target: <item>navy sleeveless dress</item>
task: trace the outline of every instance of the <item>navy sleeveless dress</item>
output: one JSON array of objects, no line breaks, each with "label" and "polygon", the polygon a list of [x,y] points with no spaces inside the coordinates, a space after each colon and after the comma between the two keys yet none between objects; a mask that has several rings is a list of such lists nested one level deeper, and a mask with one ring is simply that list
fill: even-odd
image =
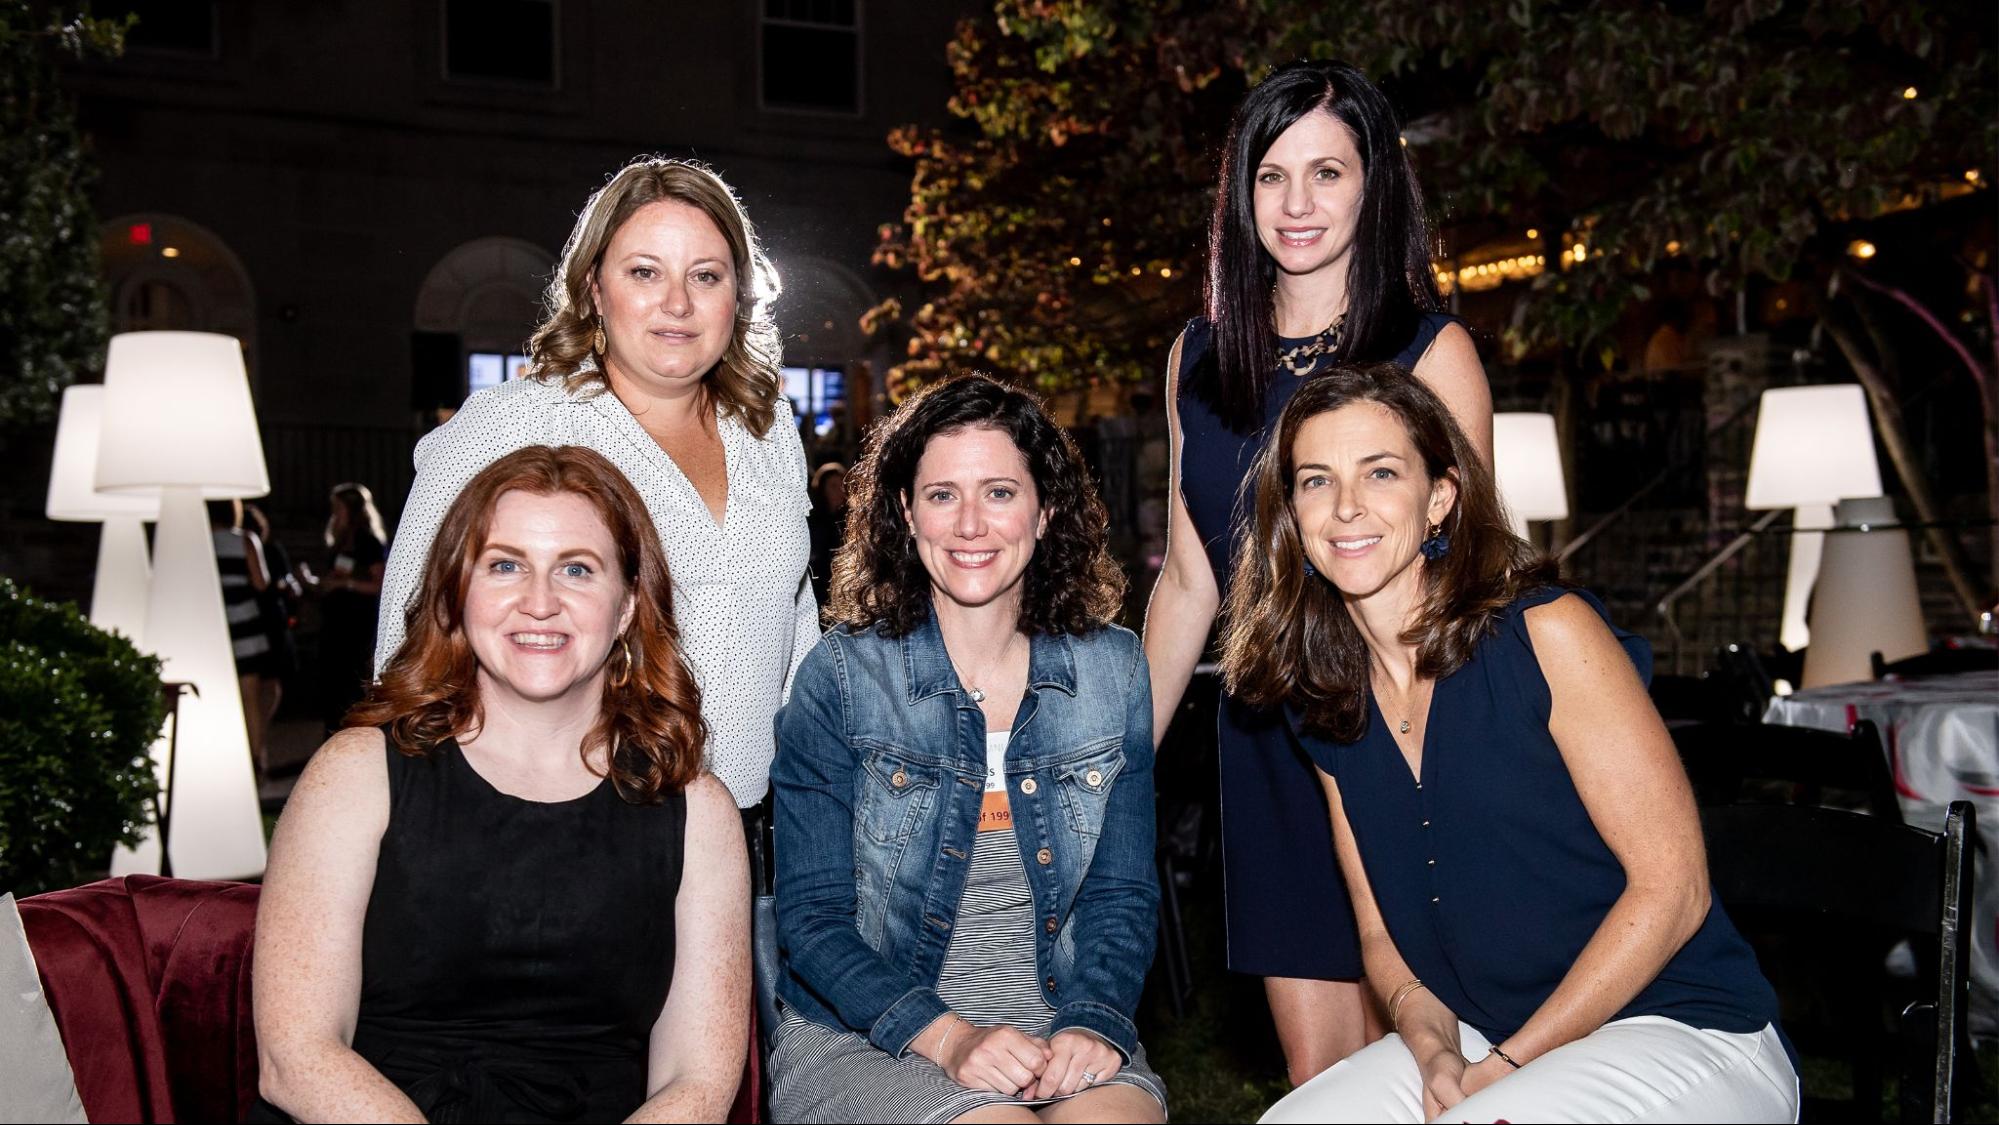
[{"label": "navy sleeveless dress", "polygon": [[[1252,709],[1224,696],[1217,721],[1221,784],[1221,834],[1224,868],[1228,966],[1234,971],[1263,976],[1355,980],[1363,974],[1353,915],[1333,852],[1328,809],[1313,766],[1291,734],[1281,712]],[[1303,380],[1295,376],[1273,379],[1265,405],[1264,425],[1252,434],[1237,434],[1187,384],[1188,376],[1212,346],[1212,325],[1203,317],[1189,323],[1182,346],[1177,403],[1182,432],[1180,488],[1224,596],[1228,588],[1236,532],[1251,510],[1249,499],[1238,495],[1270,428]],[[1415,335],[1391,361],[1412,369],[1452,317],[1429,312],[1420,317]],[[1282,348],[1307,341],[1279,339]]]},{"label": "navy sleeveless dress", "polygon": [[[621,1121],[646,1101],[650,1034],[670,989],[675,955],[675,906],[681,879],[685,820],[685,795],[672,792],[658,805],[628,804],[607,780],[581,798],[542,803],[501,793],[472,768],[453,740],[419,757],[386,748],[391,806],[363,928],[361,993],[352,1049],[405,1093],[430,1122]],[[286,1120],[266,1104],[252,1120]]]},{"label": "navy sleeveless dress", "polygon": [[[1368,726],[1359,740],[1347,745],[1299,734],[1313,760],[1337,780],[1363,865],[1388,931],[1412,971],[1457,1016],[1496,1043],[1517,1031],[1554,991],[1626,887],[1624,869],[1598,833],[1548,729],[1552,699],[1525,625],[1525,611],[1573,593],[1611,624],[1600,602],[1586,591],[1543,588],[1513,601],[1464,666],[1435,682],[1417,780],[1370,694]],[[1749,948],[1716,901],[1698,931],[1611,1021],[1650,1014],[1698,1028],[1752,1034],[1777,1021],[1777,999]],[[1645,680],[1650,678],[1652,655],[1646,640],[1610,625]]]}]

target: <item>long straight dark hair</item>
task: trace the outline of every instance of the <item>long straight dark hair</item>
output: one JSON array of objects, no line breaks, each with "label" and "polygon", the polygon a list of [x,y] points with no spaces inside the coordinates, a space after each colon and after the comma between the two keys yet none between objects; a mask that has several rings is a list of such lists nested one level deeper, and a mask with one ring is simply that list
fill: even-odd
[{"label": "long straight dark hair", "polygon": [[1208,242],[1206,315],[1214,327],[1213,346],[1190,373],[1189,388],[1240,434],[1263,426],[1265,397],[1275,376],[1276,336],[1273,319],[1275,264],[1258,237],[1253,200],[1257,168],[1278,136],[1302,118],[1323,108],[1352,131],[1362,164],[1363,186],[1353,250],[1349,260],[1348,301],[1344,335],[1329,363],[1391,360],[1413,337],[1420,313],[1438,308],[1441,301],[1431,269],[1427,223],[1420,188],[1408,161],[1396,115],[1383,94],[1358,69],[1338,61],[1300,61],[1278,68],[1246,95],[1234,114],[1225,145]]}]

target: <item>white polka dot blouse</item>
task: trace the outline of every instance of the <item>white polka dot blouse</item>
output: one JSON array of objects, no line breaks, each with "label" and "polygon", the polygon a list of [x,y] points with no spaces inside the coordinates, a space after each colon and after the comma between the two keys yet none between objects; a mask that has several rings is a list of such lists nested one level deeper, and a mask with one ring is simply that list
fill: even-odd
[{"label": "white polka dot blouse", "polygon": [[375,663],[378,671],[402,644],[406,607],[420,587],[422,568],[445,512],[471,477],[503,455],[530,445],[581,445],[603,454],[625,474],[643,498],[665,546],[684,652],[702,690],[702,712],[709,729],[708,766],[746,809],[763,799],[774,749],[773,718],[788,692],[794,670],[820,637],[815,600],[808,580],[807,480],[804,454],[788,403],[780,399],[771,429],[761,440],[718,410],[728,481],[725,517],[719,528],[695,488],[614,394],[572,395],[557,384],[524,378],[479,392],[445,425],[421,439],[415,451],[415,479],[394,538],[385,574]]}]

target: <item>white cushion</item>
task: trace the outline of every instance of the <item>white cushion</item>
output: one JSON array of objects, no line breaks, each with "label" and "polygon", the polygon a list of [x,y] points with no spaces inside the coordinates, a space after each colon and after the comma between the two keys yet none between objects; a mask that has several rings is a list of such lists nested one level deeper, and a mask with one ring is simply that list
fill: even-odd
[{"label": "white cushion", "polygon": [[0,1122],[86,1124],[88,1120],[79,1099],[62,1040],[42,990],[36,965],[12,894],[0,896]]}]

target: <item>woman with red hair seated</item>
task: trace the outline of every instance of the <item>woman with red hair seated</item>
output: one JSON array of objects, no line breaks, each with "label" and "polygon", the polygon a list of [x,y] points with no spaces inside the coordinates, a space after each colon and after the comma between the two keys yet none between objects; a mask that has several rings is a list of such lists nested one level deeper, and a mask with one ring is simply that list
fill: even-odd
[{"label": "woman with red hair seated", "polygon": [[703,768],[699,690],[681,657],[661,541],[637,492],[607,459],[585,448],[533,446],[503,457],[474,477],[449,509],[433,542],[405,640],[370,697],[311,761],[278,825],[260,907],[254,965],[255,1017],[265,1104],[301,1120],[448,1121],[721,1120],[737,1091],[748,1034],[747,867],[739,817],[727,790]]}]

